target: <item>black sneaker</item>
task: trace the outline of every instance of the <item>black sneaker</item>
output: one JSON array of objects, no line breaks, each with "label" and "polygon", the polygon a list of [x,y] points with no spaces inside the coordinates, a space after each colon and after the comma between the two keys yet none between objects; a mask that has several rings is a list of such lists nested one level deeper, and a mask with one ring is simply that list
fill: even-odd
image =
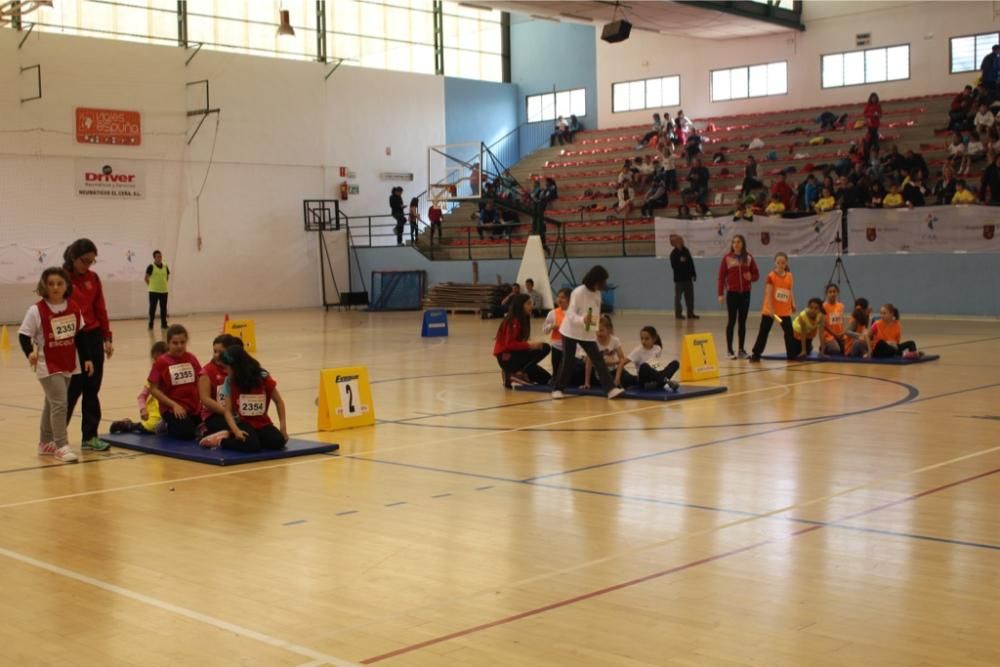
[{"label": "black sneaker", "polygon": [[684,315],[682,314],[679,314],[675,315],[676,319],[681,320],[682,320],[686,319]]},{"label": "black sneaker", "polygon": [[127,433],[131,430],[133,423],[128,419],[113,421],[110,427],[110,433],[115,434]]},{"label": "black sneaker", "polygon": [[700,319],[700,316],[696,314],[690,314],[686,317],[689,319]]},{"label": "black sneaker", "polygon": [[761,361],[761,357],[757,355],[753,355],[749,357],[748,361],[751,363],[760,363]]}]

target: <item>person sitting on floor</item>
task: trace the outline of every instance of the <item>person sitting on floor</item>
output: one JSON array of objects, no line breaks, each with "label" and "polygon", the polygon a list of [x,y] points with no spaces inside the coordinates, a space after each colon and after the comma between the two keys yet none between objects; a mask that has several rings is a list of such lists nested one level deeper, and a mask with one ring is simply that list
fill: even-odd
[{"label": "person sitting on floor", "polygon": [[523,384],[547,384],[552,376],[538,365],[550,352],[549,344],[529,341],[531,325],[532,302],[528,294],[518,294],[512,297],[508,311],[497,331],[493,353],[502,372],[503,385],[510,389],[514,383]]}]

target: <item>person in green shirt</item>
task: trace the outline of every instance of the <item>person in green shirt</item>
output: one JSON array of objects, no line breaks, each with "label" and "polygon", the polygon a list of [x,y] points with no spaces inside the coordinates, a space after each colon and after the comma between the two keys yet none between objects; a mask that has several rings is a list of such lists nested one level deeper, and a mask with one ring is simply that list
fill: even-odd
[{"label": "person in green shirt", "polygon": [[149,296],[149,313],[148,328],[151,332],[153,328],[157,306],[159,304],[161,326],[164,330],[168,327],[167,318],[167,312],[168,286],[170,274],[170,268],[164,264],[161,251],[157,250],[153,254],[154,262],[147,267],[145,274],[145,281],[148,286]]}]

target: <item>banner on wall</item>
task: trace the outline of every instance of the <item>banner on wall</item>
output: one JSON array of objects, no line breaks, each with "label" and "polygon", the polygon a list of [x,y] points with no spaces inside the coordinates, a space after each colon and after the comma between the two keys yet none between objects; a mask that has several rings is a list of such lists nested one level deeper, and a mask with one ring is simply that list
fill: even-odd
[{"label": "banner on wall", "polygon": [[126,200],[144,199],[145,195],[145,166],[144,162],[112,159],[79,158],[75,162],[75,183],[76,195],[81,197]]},{"label": "banner on wall", "polygon": [[946,253],[1000,253],[1000,207],[974,206],[939,206],[908,209],[852,209],[848,213],[849,254]]},{"label": "banner on wall", "polygon": [[[0,284],[17,284],[34,285],[38,281],[43,270],[52,266],[62,266],[64,251],[74,239],[65,239],[60,241],[47,241],[11,243],[0,247]],[[130,282],[143,280],[146,266],[150,263],[152,250],[148,242],[135,243],[126,241],[99,241],[95,239],[98,250],[97,262],[91,268],[100,275],[103,282]]]},{"label": "banner on wall", "polygon": [[76,141],[80,143],[104,145],[137,146],[141,145],[141,113],[136,111],[90,108],[76,108],[75,113]]},{"label": "banner on wall", "polygon": [[746,239],[748,248],[752,254],[767,255],[782,251],[792,256],[811,255],[835,255],[841,243],[840,231],[842,215],[840,211],[832,211],[814,216],[794,219],[758,216],[752,221],[713,218],[697,220],[685,220],[670,218],[655,218],[655,245],[656,257],[668,258],[672,249],[670,238],[674,234],[683,237],[686,246],[694,257],[721,257],[728,253],[733,235],[741,234]]}]

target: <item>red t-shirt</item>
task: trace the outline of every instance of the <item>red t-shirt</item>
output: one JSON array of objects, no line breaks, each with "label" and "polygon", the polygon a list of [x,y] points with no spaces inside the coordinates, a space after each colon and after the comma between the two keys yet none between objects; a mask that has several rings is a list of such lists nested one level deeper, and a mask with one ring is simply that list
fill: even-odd
[{"label": "red t-shirt", "polygon": [[[210,394],[212,399],[221,402],[219,394],[219,389],[223,384],[227,377],[227,372],[214,363],[214,359],[204,366],[198,376],[204,376],[208,378],[210,383]],[[202,411],[202,419],[207,420],[213,413],[203,406]]]},{"label": "red t-shirt", "polygon": [[[168,398],[184,407],[191,414],[200,414],[201,406],[196,380],[202,368],[196,357],[189,353],[185,353],[180,357],[174,357],[169,354],[162,355],[155,361],[148,377],[150,384],[158,387]],[[161,406],[163,412],[172,412],[168,405]]]},{"label": "red t-shirt", "polygon": [[443,210],[435,206],[431,206],[428,210],[428,217],[431,223],[441,223],[443,216]]},{"label": "red t-shirt", "polygon": [[523,339],[521,321],[517,318],[505,318],[498,329],[493,352],[494,356],[496,356],[507,352],[529,350],[530,346],[529,342]]},{"label": "red t-shirt", "polygon": [[231,409],[237,421],[242,421],[255,429],[259,429],[274,424],[268,415],[271,398],[276,387],[276,382],[271,375],[265,374],[251,392],[243,392],[230,379],[228,386]]},{"label": "red t-shirt", "polygon": [[69,300],[80,309],[84,319],[84,331],[100,330],[105,340],[112,340],[112,335],[101,282],[97,274],[90,271],[80,275],[71,270],[70,273],[73,290]]}]

